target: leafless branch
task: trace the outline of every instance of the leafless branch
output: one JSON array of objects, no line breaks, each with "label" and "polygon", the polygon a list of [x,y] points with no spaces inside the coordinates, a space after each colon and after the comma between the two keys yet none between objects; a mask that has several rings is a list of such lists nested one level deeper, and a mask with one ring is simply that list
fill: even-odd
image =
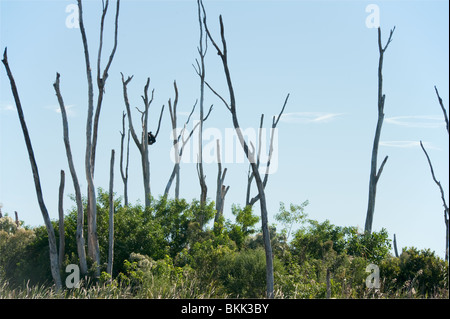
[{"label": "leafless branch", "polygon": [[448,215],[448,213],[449,209],[445,198],[445,194],[441,184],[436,178],[432,164],[429,156],[423,145],[422,141],[420,141],[420,144],[423,151],[424,152],[431,170],[432,177],[434,181],[438,187],[440,191],[443,204],[444,208]]},{"label": "leafless branch", "polygon": [[436,94],[438,98],[438,100],[444,115],[444,119],[446,124],[447,131],[449,134],[449,122],[446,109],[445,108],[443,104],[442,98],[441,98],[437,89],[436,86],[434,86]]}]

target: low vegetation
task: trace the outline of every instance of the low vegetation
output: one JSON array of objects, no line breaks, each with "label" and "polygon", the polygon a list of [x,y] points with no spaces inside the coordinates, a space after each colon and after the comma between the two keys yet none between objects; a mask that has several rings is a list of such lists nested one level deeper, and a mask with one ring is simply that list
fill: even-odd
[{"label": "low vegetation", "polygon": [[[223,220],[212,224],[215,213],[213,201],[202,208],[198,201],[153,199],[147,209],[140,205],[123,206],[120,200],[114,201],[114,260],[112,277],[106,273],[108,246],[108,194],[100,189],[98,199],[98,233],[103,270],[100,277],[95,277],[93,269],[82,279],[78,288],[54,289],[50,270],[47,232],[44,226],[33,228],[17,225],[9,216],[0,218],[0,298],[260,298],[265,296],[265,257],[262,235],[256,227],[260,220],[249,207],[232,206],[233,220]],[[304,211],[308,202],[298,205],[290,205],[289,210],[282,202],[276,218],[280,230],[274,224],[270,227],[274,258],[275,298],[448,298],[448,264],[429,250],[419,250],[415,248],[404,248],[399,257],[392,256],[389,236],[385,229],[364,236],[356,227],[342,227],[331,224],[328,220],[322,222],[308,219]],[[64,283],[70,274],[65,272],[66,265],[78,263],[76,244],[76,207],[65,216],[65,257],[61,269]],[[366,279],[369,275],[365,268],[370,264],[378,265],[380,272],[380,289],[367,288]],[[58,222],[53,222],[56,234],[58,234]]]}]

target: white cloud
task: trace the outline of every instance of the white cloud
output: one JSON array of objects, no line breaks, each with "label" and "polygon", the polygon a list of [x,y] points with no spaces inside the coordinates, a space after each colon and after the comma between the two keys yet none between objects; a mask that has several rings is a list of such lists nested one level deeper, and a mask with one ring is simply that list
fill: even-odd
[{"label": "white cloud", "polygon": [[1,111],[12,111],[16,108],[11,104],[4,104],[6,105],[2,105],[0,108]]},{"label": "white cloud", "polygon": [[[382,146],[388,147],[403,148],[407,148],[420,147],[420,142],[418,141],[380,141],[379,145]],[[430,143],[426,142],[422,142],[425,148],[430,149],[439,149],[435,147]]]},{"label": "white cloud", "polygon": [[385,122],[391,124],[405,127],[416,128],[437,128],[441,127],[445,124],[443,117],[426,115],[421,115],[417,116],[400,116],[385,118]]},{"label": "white cloud", "polygon": [[337,113],[315,112],[292,112],[283,114],[280,120],[286,123],[305,123],[303,124],[312,123],[326,123],[330,122],[344,113]]},{"label": "white cloud", "polygon": [[[75,116],[76,114],[75,110],[74,112],[75,105],[66,105],[65,107],[67,116],[70,117]],[[61,112],[61,110],[59,106],[55,107],[56,106],[50,106],[47,108],[53,109],[51,110],[55,111],[55,112],[60,114]]]}]

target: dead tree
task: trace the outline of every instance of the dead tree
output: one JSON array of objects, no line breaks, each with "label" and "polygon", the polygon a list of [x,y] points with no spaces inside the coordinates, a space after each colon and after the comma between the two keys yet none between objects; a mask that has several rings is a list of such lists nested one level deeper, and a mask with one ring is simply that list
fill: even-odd
[{"label": "dead tree", "polygon": [[[263,187],[265,188],[267,184],[270,170],[270,166],[273,154],[273,146],[275,131],[279,121],[283,113],[288,101],[290,95],[288,94],[285,100],[282,108],[277,118],[273,115],[271,131],[269,151],[268,158],[266,164],[266,169],[263,182]],[[251,170],[251,165],[249,169],[247,185],[246,202],[246,206],[253,206],[259,199],[259,192],[255,197],[250,198],[250,194],[252,182],[254,178],[254,174]],[[258,149],[256,163],[258,170],[260,165],[261,159],[262,135],[264,117],[264,113],[261,116],[259,132],[258,139]]]},{"label": "dead tree", "polygon": [[60,175],[60,182],[59,193],[58,202],[59,224],[59,266],[61,269],[64,258],[65,248],[65,241],[64,220],[63,198],[64,194],[65,178],[65,174],[64,170],[61,170]]},{"label": "dead tree", "polygon": [[126,114],[127,113],[123,112],[122,121],[122,127],[123,129],[121,133],[120,131],[121,137],[121,143],[120,164],[120,171],[124,186],[124,205],[128,207],[128,177],[129,155],[129,151],[130,133],[130,129],[128,129],[127,140],[127,145],[126,162],[125,169],[124,171],[123,164],[124,145],[125,133],[125,120]]},{"label": "dead tree", "polygon": [[110,168],[110,172],[109,195],[109,247],[108,254],[107,273],[112,276],[113,265],[114,251],[114,195],[113,191],[114,171],[114,160],[115,152],[113,149],[111,152]]},{"label": "dead tree", "polygon": [[[187,143],[193,135],[194,132],[199,126],[201,122],[197,122],[185,139],[186,128],[194,111],[198,101],[198,99],[195,103],[182,129],[178,133],[177,120],[178,90],[176,83],[174,80],[174,86],[175,96],[174,100],[173,105],[171,99],[168,100],[169,111],[172,125],[173,147],[175,163],[164,192],[164,196],[167,196],[175,178],[175,199],[179,199],[180,177],[180,164],[183,153],[184,148]],[[212,105],[206,116],[203,120],[204,122],[208,118],[210,113],[212,110]]]},{"label": "dead tree", "polygon": [[224,31],[224,27],[221,14],[219,17],[220,29],[222,48],[220,48],[213,38],[207,26],[206,19],[206,13],[202,1],[199,0],[203,11],[203,24],[208,38],[216,49],[217,53],[221,59],[224,70],[229,94],[229,101],[226,100],[218,93],[206,82],[205,83],[211,90],[225,105],[231,113],[233,125],[244,153],[250,163],[255,180],[258,189],[261,212],[261,217],[263,238],[266,258],[266,274],[267,296],[269,298],[273,298],[274,281],[273,270],[273,257],[269,231],[267,205],[266,201],[265,192],[262,179],[256,164],[255,150],[250,150],[241,130],[237,116],[236,107],[236,102],[234,89],[228,64],[228,54],[226,41]]},{"label": "dead tree", "polygon": [[[154,90],[152,90],[151,96],[149,99],[148,93],[150,78],[148,78],[144,89],[144,94],[142,97],[144,104],[144,111],[137,109],[141,114],[141,124],[142,130],[141,139],[139,140],[133,125],[131,114],[131,110],[127,92],[127,86],[133,77],[134,76],[128,77],[126,81],[122,73],[121,72],[122,78],[124,100],[127,112],[129,128],[133,139],[141,155],[145,198],[145,206],[149,208],[151,199],[150,182],[150,171],[149,152],[148,148],[149,144],[149,134],[152,132],[148,132],[148,118],[149,108],[153,100],[154,94]],[[155,140],[158,135],[160,128],[162,117],[164,110],[164,104],[161,109],[161,110],[156,133],[153,136]]]},{"label": "dead tree", "polygon": [[[444,209],[444,220],[446,227],[446,247],[445,260],[448,261],[449,259],[449,210],[447,202],[445,198],[445,194],[443,188],[441,184],[437,179],[435,175],[431,160],[421,140],[420,145],[427,159],[430,169],[433,180],[439,188]],[[435,91],[440,105],[444,115],[444,119],[446,124],[447,133],[449,134],[449,123],[448,119],[447,112],[443,104],[442,98],[439,95],[439,93],[435,85]]]},{"label": "dead tree", "polygon": [[88,254],[97,265],[96,275],[99,276],[100,255],[97,231],[97,222],[96,199],[94,183],[95,151],[96,153],[98,124],[103,97],[105,90],[105,85],[109,69],[113,60],[117,46],[119,8],[121,0],[117,0],[115,22],[114,44],[105,69],[101,73],[101,59],[103,43],[103,36],[104,22],[110,0],[102,1],[103,9],[100,27],[100,38],[97,62],[97,77],[98,95],[94,121],[93,123],[94,109],[94,98],[92,72],[89,55],[88,43],[83,18],[82,0],[78,0],[79,22],[79,27],[81,34],[84,51],[88,89],[88,108],[86,126],[86,140],[85,169],[88,188]]},{"label": "dead tree", "polygon": [[58,290],[62,288],[62,285],[59,267],[57,244],[53,226],[50,219],[43,197],[39,174],[27,126],[25,120],[23,110],[21,104],[19,95],[14,78],[9,66],[7,56],[7,49],[5,48],[2,61],[4,65],[10,82],[12,93],[13,94],[17,111],[29,157],[38,202],[44,221],[48,235],[49,247],[50,263],[52,276],[56,287]]},{"label": "dead tree", "polygon": [[207,38],[203,35],[202,13],[200,2],[200,0],[197,0],[198,10],[199,32],[199,45],[197,48],[200,58],[200,62],[196,58],[196,65],[194,68],[200,79],[200,98],[199,102],[200,116],[200,122],[198,136],[198,147],[197,170],[201,191],[200,200],[200,204],[202,208],[205,205],[207,197],[207,193],[206,176],[204,175],[203,164],[203,145],[202,141],[203,133],[204,111],[204,98],[205,76],[205,58],[207,50]]},{"label": "dead tree", "polygon": [[395,26],[391,31],[386,45],[383,48],[381,40],[381,29],[378,27],[378,42],[379,54],[378,77],[378,118],[372,150],[371,167],[369,182],[369,187],[368,206],[365,225],[365,232],[369,235],[372,231],[373,217],[375,209],[376,187],[383,169],[388,159],[388,156],[385,157],[377,172],[377,163],[379,142],[381,133],[381,130],[384,118],[384,112],[385,96],[383,93],[382,86],[383,82],[382,71],[384,54],[388,46],[392,40],[392,36],[395,29]]},{"label": "dead tree", "polygon": [[63,137],[68,163],[70,172],[74,186],[77,209],[77,225],[76,236],[77,250],[80,266],[80,271],[83,276],[87,273],[87,267],[84,232],[84,215],[81,191],[77,175],[75,168],[70,144],[68,123],[66,110],[60,89],[60,74],[57,72],[55,83],[53,84],[61,111],[63,130]]},{"label": "dead tree", "polygon": [[217,152],[218,172],[217,179],[216,202],[216,213],[214,223],[220,223],[223,212],[224,207],[225,197],[230,187],[224,185],[225,175],[226,177],[227,167],[222,171],[222,162],[220,152],[220,143],[218,138],[217,141]]}]

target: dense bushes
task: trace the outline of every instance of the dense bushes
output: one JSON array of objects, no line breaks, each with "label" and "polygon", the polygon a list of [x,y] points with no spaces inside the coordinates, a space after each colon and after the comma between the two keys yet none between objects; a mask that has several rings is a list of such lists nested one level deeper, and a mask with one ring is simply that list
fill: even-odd
[{"label": "dense bushes", "polygon": [[[232,211],[235,220],[222,220],[213,225],[214,202],[201,207],[198,201],[152,199],[151,206],[146,208],[139,205],[123,207],[118,199],[115,203],[114,261],[112,278],[103,271],[101,277],[84,284],[80,290],[66,290],[64,297],[102,296],[154,298],[242,297],[252,298],[263,297],[265,293],[265,256],[261,234],[257,227],[259,220],[250,207],[233,206]],[[276,219],[281,225],[281,232],[273,224],[270,228],[274,257],[275,295],[281,298],[316,298],[335,297],[340,298],[389,297],[448,297],[448,265],[430,250],[404,249],[399,259],[390,255],[390,242],[386,229],[368,235],[359,233],[356,227],[342,227],[331,224],[328,220],[321,222],[307,219],[304,211],[307,201],[300,205],[290,205],[289,210],[281,203]],[[14,291],[5,296],[21,296],[15,289],[26,286],[51,287],[47,234],[44,227],[30,228],[19,227],[7,216],[0,220],[0,286],[3,290]],[[102,262],[101,269],[105,271],[108,249],[108,195],[100,189],[98,196],[98,233]],[[75,242],[76,222],[76,209],[72,208],[65,218],[65,233],[66,247],[64,265],[78,262]],[[381,289],[375,293],[366,287],[365,282],[368,275],[365,268],[372,262],[380,268]],[[54,222],[55,231],[58,235],[58,223]],[[298,226],[296,231],[292,231],[294,223]]]}]

